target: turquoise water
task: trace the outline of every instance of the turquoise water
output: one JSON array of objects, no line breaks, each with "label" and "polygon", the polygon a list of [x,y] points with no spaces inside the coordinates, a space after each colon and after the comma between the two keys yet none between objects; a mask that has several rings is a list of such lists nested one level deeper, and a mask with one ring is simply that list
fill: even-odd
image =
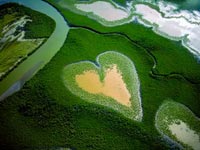
[{"label": "turquoise water", "polygon": [[[51,59],[60,49],[64,43],[65,39],[66,39],[69,28],[65,20],[64,19],[56,9],[47,3],[41,0],[0,0],[0,4],[2,4],[10,2],[15,2],[21,4],[34,10],[38,11],[47,15],[53,19],[56,23],[56,27],[54,31],[47,41],[34,53],[30,56],[23,62],[14,70],[3,79],[0,83],[0,100],[1,100],[10,95],[14,92],[16,91],[29,79],[40,69],[51,60]],[[16,89],[12,87],[14,87],[19,87]],[[17,84],[18,86],[15,85]]]}]

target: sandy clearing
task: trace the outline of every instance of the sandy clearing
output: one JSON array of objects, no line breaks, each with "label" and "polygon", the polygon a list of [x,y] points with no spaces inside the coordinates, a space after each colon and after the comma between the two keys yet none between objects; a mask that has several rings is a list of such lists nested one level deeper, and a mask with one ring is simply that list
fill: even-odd
[{"label": "sandy clearing", "polygon": [[96,15],[100,17],[101,18],[105,19],[107,21],[116,21],[124,19],[128,17],[129,17],[129,13],[126,11],[122,9],[118,8],[117,8],[110,3],[109,2],[101,1],[98,1],[94,2],[90,4],[75,4],[75,7],[80,10],[83,11],[87,12],[91,12]]},{"label": "sandy clearing", "polygon": [[85,71],[83,74],[76,75],[75,79],[79,87],[88,92],[92,94],[102,94],[106,96],[111,97],[121,104],[130,107],[131,105],[131,104],[130,100],[131,96],[129,92],[126,87],[126,85],[123,80],[122,77],[121,73],[118,71],[117,66],[118,65],[113,65],[112,67],[106,70],[105,71],[105,77],[103,81],[104,82],[101,82],[98,74],[96,71],[92,70]]}]

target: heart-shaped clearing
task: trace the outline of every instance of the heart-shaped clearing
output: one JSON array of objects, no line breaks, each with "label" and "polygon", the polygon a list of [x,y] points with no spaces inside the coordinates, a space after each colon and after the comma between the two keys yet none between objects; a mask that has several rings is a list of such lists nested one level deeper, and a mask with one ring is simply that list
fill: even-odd
[{"label": "heart-shaped clearing", "polygon": [[125,56],[119,53],[111,51],[109,51],[102,54],[97,57],[97,62],[98,66],[93,63],[88,61],[84,61],[68,65],[64,68],[63,77],[64,83],[67,88],[74,94],[87,101],[105,106],[113,109],[121,113],[127,117],[138,121],[142,121],[142,111],[140,93],[140,88],[139,81],[135,67],[131,60]]},{"label": "heart-shaped clearing", "polygon": [[110,68],[106,70],[105,78],[104,78],[103,82],[101,82],[99,76],[96,71],[92,70],[86,71],[82,74],[80,75],[76,75],[76,82],[78,83],[79,87],[88,92],[94,94],[103,94],[103,95],[111,97],[123,105],[127,106],[131,106],[130,98],[131,96],[128,90],[127,89],[125,84],[122,78],[121,74],[117,69],[117,65],[115,64]]}]

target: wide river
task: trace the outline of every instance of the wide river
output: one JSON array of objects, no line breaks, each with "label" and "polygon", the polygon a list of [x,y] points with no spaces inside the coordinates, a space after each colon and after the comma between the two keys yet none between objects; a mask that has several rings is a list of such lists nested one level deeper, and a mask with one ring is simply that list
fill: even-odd
[{"label": "wide river", "polygon": [[0,101],[17,91],[23,86],[26,81],[30,79],[33,75],[48,63],[51,59],[60,49],[64,43],[68,33],[69,29],[69,27],[63,17],[56,9],[46,2],[45,2],[41,0],[0,0],[0,5],[10,2],[14,2],[25,6],[42,13],[45,14],[50,17],[56,22],[56,26],[55,29],[52,34],[44,44],[35,52],[24,61],[15,69],[4,78],[0,83]]}]

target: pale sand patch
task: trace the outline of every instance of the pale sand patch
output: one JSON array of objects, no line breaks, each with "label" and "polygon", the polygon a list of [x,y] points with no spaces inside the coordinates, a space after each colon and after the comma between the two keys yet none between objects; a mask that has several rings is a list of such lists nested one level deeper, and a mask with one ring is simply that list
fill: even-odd
[{"label": "pale sand patch", "polygon": [[106,20],[107,21],[115,21],[124,19],[128,17],[129,15],[129,13],[122,9],[118,8],[117,8],[110,3],[109,2],[101,1],[97,1],[95,2],[94,2],[90,4],[75,4],[75,7],[80,10],[83,11],[87,12],[91,12],[96,15]]},{"label": "pale sand patch", "polygon": [[100,80],[100,78],[97,72],[93,70],[90,70],[86,71],[82,74],[76,75],[75,79],[78,84],[79,87],[92,94],[102,94],[106,96],[110,97],[114,99],[118,102],[126,106],[130,107],[131,105],[131,104],[130,100],[131,96],[129,92],[126,87],[126,85],[123,80],[122,77],[121,73],[118,71],[117,66],[118,65],[113,65],[112,67],[106,70],[105,77],[102,83]]},{"label": "pale sand patch", "polygon": [[179,122],[179,124],[175,123],[174,123],[170,125],[169,124],[169,129],[176,138],[181,142],[182,142],[187,145],[191,147],[195,150],[199,150],[200,146],[200,136],[193,130],[188,127],[188,125],[180,120],[179,120],[175,122]]}]

